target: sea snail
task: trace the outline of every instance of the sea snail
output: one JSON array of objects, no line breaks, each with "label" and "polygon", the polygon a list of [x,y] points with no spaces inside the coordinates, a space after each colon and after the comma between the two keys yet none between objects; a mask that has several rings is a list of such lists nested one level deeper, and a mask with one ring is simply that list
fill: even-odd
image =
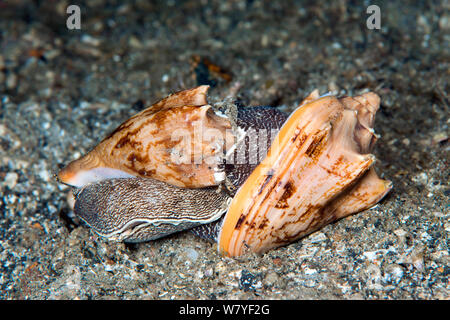
[{"label": "sea snail", "polygon": [[209,105],[206,98],[208,86],[200,86],[173,94],[137,114],[122,124],[86,155],[63,168],[58,175],[60,181],[76,187],[74,212],[99,234],[110,239],[134,242],[153,240],[178,231],[189,229],[202,237],[216,240],[220,252],[229,256],[239,256],[249,251],[262,252],[294,241],[336,220],[372,207],[384,197],[393,186],[390,181],[380,179],[373,168],[375,157],[370,153],[378,136],[373,131],[374,118],[381,99],[371,92],[355,97],[319,96],[318,91],[313,91],[290,116],[274,107],[238,107],[232,103],[222,103],[222,109]]}]

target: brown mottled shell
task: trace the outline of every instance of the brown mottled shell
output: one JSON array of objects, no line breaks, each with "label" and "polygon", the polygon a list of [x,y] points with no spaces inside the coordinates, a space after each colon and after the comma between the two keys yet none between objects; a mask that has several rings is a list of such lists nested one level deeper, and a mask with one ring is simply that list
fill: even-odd
[{"label": "brown mottled shell", "polygon": [[376,139],[373,129],[374,115],[379,106],[379,97],[371,92],[358,97],[339,99],[331,96],[319,98],[315,90],[290,116],[281,129],[269,150],[267,156],[255,169],[240,188],[231,203],[222,225],[218,240],[218,247],[221,252],[230,256],[239,256],[247,251],[260,252],[292,242],[310,233],[335,220],[366,209],[376,204],[392,187],[391,182],[379,179],[371,166],[376,159],[370,152]]},{"label": "brown mottled shell", "polygon": [[[297,240],[336,220],[372,207],[392,189],[392,182],[378,178],[373,166],[375,159],[371,152],[378,137],[372,128],[380,100],[377,95],[369,92],[360,96],[339,98],[332,96],[319,97],[318,90],[311,93],[289,117],[258,107],[248,112],[239,111],[232,129],[229,118],[215,114],[206,100],[207,86],[202,86],[169,96],[126,121],[84,157],[71,163],[58,174],[62,181],[75,186],[81,186],[107,178],[146,177],[161,180],[135,178],[103,181],[85,186],[78,195],[75,206],[75,212],[100,234],[119,239],[143,241],[202,224],[207,230],[199,233],[217,235],[218,248],[222,253],[231,256],[239,256],[248,251],[262,252]],[[229,161],[242,150],[246,154],[262,154],[258,144],[252,143],[248,133],[280,128],[266,155],[256,163]],[[205,189],[198,188],[220,184],[225,179],[238,189],[233,198],[220,187]],[[262,133],[257,140],[267,141],[269,136]],[[218,219],[223,211],[227,211],[221,223]],[[225,172],[221,169],[225,159]],[[177,187],[197,188],[192,190]]]},{"label": "brown mottled shell", "polygon": [[108,178],[136,176],[149,177],[169,183],[176,186],[194,188],[216,185],[223,181],[225,175],[221,172],[220,165],[226,150],[234,144],[234,137],[230,130],[231,124],[227,118],[217,115],[208,104],[206,98],[208,86],[201,86],[173,94],[135,115],[123,123],[91,151],[81,158],[72,162],[58,173],[61,182],[80,187],[89,182],[93,182]]}]

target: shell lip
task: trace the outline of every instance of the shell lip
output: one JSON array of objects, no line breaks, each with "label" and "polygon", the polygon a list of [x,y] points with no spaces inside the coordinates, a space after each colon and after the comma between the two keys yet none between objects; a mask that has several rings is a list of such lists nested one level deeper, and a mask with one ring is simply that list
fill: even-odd
[{"label": "shell lip", "polygon": [[238,232],[241,225],[247,218],[242,210],[245,206],[249,204],[249,195],[253,195],[256,189],[260,187],[258,177],[266,176],[262,188],[272,179],[273,175],[271,175],[272,169],[278,165],[279,155],[286,152],[285,148],[289,145],[292,140],[290,135],[291,131],[298,132],[295,128],[297,120],[311,108],[326,101],[334,99],[328,96],[316,99],[300,105],[288,118],[283,125],[269,149],[265,158],[253,171],[243,184],[238,190],[231,203],[228,211],[225,216],[218,238],[218,249],[222,254],[230,256],[238,256],[242,254],[242,247],[236,247],[230,248],[231,244],[233,233]]},{"label": "shell lip", "polygon": [[65,179],[63,180],[60,176],[60,172],[55,172],[52,174],[53,178],[57,181],[55,182],[65,185],[69,187],[73,188],[75,187],[71,184],[67,183],[67,179]]},{"label": "shell lip", "polygon": [[63,183],[72,187],[81,188],[87,185],[87,184],[99,182],[103,180],[109,179],[122,178],[131,178],[136,176],[120,170],[106,167],[100,167],[94,168],[87,170],[81,170],[77,171],[69,170],[70,165],[62,170],[58,173],[58,180]]}]

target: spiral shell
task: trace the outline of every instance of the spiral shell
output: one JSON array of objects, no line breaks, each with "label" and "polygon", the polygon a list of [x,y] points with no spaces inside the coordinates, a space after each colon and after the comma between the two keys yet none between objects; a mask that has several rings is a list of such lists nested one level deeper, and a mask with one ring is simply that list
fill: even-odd
[{"label": "spiral shell", "polygon": [[167,182],[176,186],[194,188],[217,185],[224,180],[223,171],[220,167],[226,152],[234,143],[234,137],[231,132],[231,124],[227,118],[215,113],[212,108],[207,102],[206,97],[208,86],[201,86],[196,88],[179,92],[168,97],[140,112],[123,123],[101,142],[91,151],[81,158],[72,162],[59,172],[59,179],[66,184],[78,187],[105,179],[134,177],[132,176],[148,177]]},{"label": "spiral shell", "polygon": [[371,92],[355,98],[318,97],[318,92],[313,92],[288,119],[283,126],[265,158],[255,169],[240,188],[231,203],[222,225],[218,242],[219,250],[229,256],[239,256],[247,251],[262,252],[292,242],[335,220],[371,207],[383,197],[392,187],[391,182],[379,179],[371,167],[375,161],[375,157],[368,153],[372,148],[376,138],[372,127],[375,113],[379,106],[379,97]]}]

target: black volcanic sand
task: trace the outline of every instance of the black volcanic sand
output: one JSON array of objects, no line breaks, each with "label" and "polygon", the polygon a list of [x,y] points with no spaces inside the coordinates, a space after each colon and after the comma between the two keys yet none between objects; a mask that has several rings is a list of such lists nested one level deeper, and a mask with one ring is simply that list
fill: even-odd
[{"label": "black volcanic sand", "polygon": [[[135,1],[127,5],[119,1],[78,1],[81,8],[81,30],[67,30],[66,23],[68,1],[15,1],[0,4],[0,266],[0,299],[424,299],[449,299],[449,166],[448,117],[450,15],[447,1],[429,1],[411,5],[398,1],[374,1],[381,7],[381,30],[368,30],[366,7],[353,1],[219,1]],[[380,95],[382,104],[374,127],[380,136],[375,152],[377,172],[394,182],[394,190],[375,208],[334,223],[297,242],[261,255],[249,255],[235,260],[218,255],[215,245],[185,232],[156,241],[134,245],[110,242],[97,236],[73,215],[67,202],[68,187],[57,183],[53,175],[63,165],[85,153],[123,121],[148,105],[173,92],[205,83],[211,85],[210,102],[220,101],[231,94],[244,105],[271,105],[290,111],[314,88],[339,95],[356,95],[370,90]]]}]

